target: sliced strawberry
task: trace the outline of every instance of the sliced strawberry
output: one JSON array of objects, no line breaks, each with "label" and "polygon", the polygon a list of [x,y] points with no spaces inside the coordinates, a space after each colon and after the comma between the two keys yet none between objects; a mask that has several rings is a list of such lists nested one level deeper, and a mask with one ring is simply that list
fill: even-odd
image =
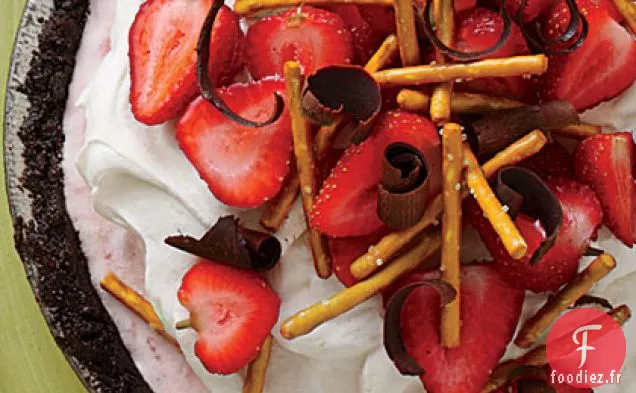
[{"label": "sliced strawberry", "polygon": [[[611,17],[605,8],[588,7],[586,16],[589,26],[589,32],[582,46],[568,54],[551,56],[548,69],[542,78],[541,95],[545,100],[568,100],[579,110],[584,110],[617,95],[633,83],[636,78],[636,39]],[[553,9],[546,26],[548,38],[560,35],[560,31],[569,23],[569,14],[562,3]]]},{"label": "sliced strawberry", "polygon": [[[176,136],[181,148],[215,196],[222,202],[231,206],[246,207],[256,207],[277,194],[288,171],[292,140],[289,116],[286,110],[276,122],[266,127],[254,128],[240,125],[227,118],[203,98],[199,98],[192,102],[178,123]],[[275,92],[284,93],[286,87],[282,81],[275,79],[266,79],[261,81],[244,84],[237,84],[219,90],[219,95],[231,109],[243,117],[251,120],[262,121],[266,120],[273,110],[274,102],[273,96]]]},{"label": "sliced strawberry", "polygon": [[247,65],[252,76],[256,79],[278,74],[282,75],[283,66],[286,61],[293,60],[299,61],[304,68],[304,75],[310,75],[315,69],[332,64],[345,64],[351,62],[354,54],[351,34],[342,18],[335,13],[312,7],[304,6],[260,19],[249,28],[247,35]]},{"label": "sliced strawberry", "polygon": [[[522,21],[528,22],[536,18],[543,12],[552,6],[556,2],[560,0],[528,0],[522,13]],[[505,5],[506,9],[511,17],[516,18],[517,15],[521,6],[525,0],[505,0]]]},{"label": "sliced strawberry", "polygon": [[[501,16],[497,12],[483,8],[476,8],[459,17],[456,35],[456,48],[466,52],[474,52],[484,50],[495,45],[501,36],[504,24]],[[521,98],[526,96],[530,81],[520,77],[481,78],[459,84],[458,88],[494,95]],[[529,53],[529,49],[519,27],[513,24],[509,36],[502,47],[483,58],[493,58],[506,57]]]},{"label": "sliced strawberry", "polygon": [[367,140],[358,145],[349,147],[325,181],[315,202],[311,218],[311,225],[329,236],[337,237],[361,236],[370,234],[380,229],[384,225],[376,213],[377,203],[377,186],[382,176],[382,168],[383,152],[388,145],[395,142],[404,142],[415,146],[425,155],[431,167],[431,181],[429,195],[435,195],[441,189],[441,158],[440,143],[436,128],[429,120],[416,114],[398,111],[390,111],[379,116]]},{"label": "sliced strawberry", "polygon": [[374,36],[383,38],[396,31],[395,18],[395,14],[392,6],[372,5],[366,5],[358,7],[362,16],[367,22],[371,26]]},{"label": "sliced strawberry", "polygon": [[212,373],[225,374],[235,373],[255,359],[265,338],[269,335],[278,318],[281,301],[274,291],[270,289],[262,278],[252,272],[218,264],[207,261],[201,261],[192,267],[184,276],[178,292],[178,299],[183,306],[190,311],[191,326],[199,333],[194,347],[195,353],[207,370]]},{"label": "sliced strawberry", "polygon": [[534,266],[530,264],[530,258],[545,238],[545,232],[540,222],[523,214],[518,214],[515,220],[515,224],[528,245],[528,252],[526,256],[518,260],[513,259],[506,251],[501,241],[475,201],[471,199],[465,205],[464,212],[470,223],[476,228],[499,268],[500,272],[515,286],[536,292],[555,291],[572,278],[576,274],[581,257],[602,221],[602,209],[596,196],[590,188],[567,178],[551,178],[545,181],[559,201],[563,210],[563,221],[554,245]]},{"label": "sliced strawberry", "polygon": [[623,15],[621,14],[615,6],[613,0],[577,0],[577,4],[579,7],[581,12],[585,15],[597,9],[602,9],[608,13],[613,19],[621,23],[624,19]]},{"label": "sliced strawberry", "polygon": [[355,284],[360,280],[356,278],[351,274],[350,267],[353,262],[360,256],[364,254],[368,251],[369,247],[377,243],[382,237],[388,233],[387,227],[383,227],[378,231],[366,236],[339,238],[329,238],[329,249],[331,253],[333,269],[337,277],[345,286],[349,287]]},{"label": "sliced strawberry", "polygon": [[519,165],[532,171],[539,175],[540,177],[545,178],[549,176],[554,177],[565,177],[572,178],[572,172],[570,154],[558,143],[554,142],[546,145],[536,154],[520,163]]},{"label": "sliced strawberry", "polygon": [[374,33],[369,23],[362,15],[360,9],[357,5],[347,4],[335,4],[333,5],[325,6],[326,9],[337,14],[342,18],[351,34],[354,50],[354,63],[362,65],[369,59],[376,49],[379,44],[379,40]]},{"label": "sliced strawberry", "polygon": [[619,239],[629,247],[635,242],[634,231],[634,183],[632,175],[633,155],[633,142],[631,133],[626,132],[611,134],[601,134],[590,137],[579,143],[574,154],[574,169],[576,178],[591,187],[599,197],[605,214],[605,224]]},{"label": "sliced strawberry", "polygon": [[[498,363],[514,333],[519,319],[524,298],[524,291],[510,286],[493,266],[485,265],[462,266],[461,279],[461,315],[462,325],[460,346],[453,349],[443,348],[440,344],[440,334],[439,330],[441,313],[439,294],[434,289],[423,287],[415,290],[408,298],[403,309],[401,325],[403,338],[408,351],[425,371],[421,379],[427,392],[432,393],[479,393],[487,381],[491,371]],[[410,276],[404,283],[439,277],[439,272],[425,274],[417,273]]]},{"label": "sliced strawberry", "polygon": [[[131,79],[130,100],[133,114],[137,120],[150,125],[162,123],[176,116],[196,97],[198,90],[196,79],[196,48],[200,29],[207,13],[212,4],[212,0],[148,0],[140,7],[129,33],[129,52]],[[212,31],[211,44],[211,60],[209,66],[211,80],[216,83],[230,81],[243,64],[243,34],[240,28],[238,18],[228,7],[223,7],[219,12]]]}]

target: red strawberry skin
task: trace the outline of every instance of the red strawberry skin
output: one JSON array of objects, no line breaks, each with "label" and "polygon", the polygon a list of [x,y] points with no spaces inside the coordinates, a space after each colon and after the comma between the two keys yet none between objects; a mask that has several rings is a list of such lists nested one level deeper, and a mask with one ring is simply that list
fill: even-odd
[{"label": "red strawberry skin", "polygon": [[[292,149],[292,139],[289,115],[286,109],[276,122],[266,127],[254,128],[240,125],[228,119],[203,98],[199,98],[192,102],[178,123],[176,136],[180,146],[201,177],[208,185],[212,193],[222,202],[228,205],[240,207],[256,207],[277,194],[289,169],[290,154]],[[243,117],[257,121],[264,121],[269,117],[274,109],[274,92],[284,95],[285,85],[281,80],[269,78],[258,82],[251,82],[247,84],[237,84],[219,90],[219,95],[229,107]]]},{"label": "red strawberry skin", "polygon": [[384,225],[376,213],[377,203],[377,188],[382,176],[382,159],[385,148],[391,143],[402,142],[410,144],[422,151],[430,165],[431,182],[429,195],[435,196],[441,189],[441,153],[440,142],[436,127],[429,120],[416,114],[399,111],[390,111],[380,115],[367,139],[360,144],[348,147],[324,183],[315,202],[311,218],[311,225],[328,236],[337,237],[364,236],[377,231]]},{"label": "red strawberry skin", "polygon": [[595,236],[603,218],[601,206],[592,189],[573,180],[565,178],[548,178],[546,183],[560,202],[563,212],[563,221],[554,245],[533,267],[530,263],[531,256],[545,238],[545,232],[539,221],[522,214],[517,215],[515,223],[528,245],[528,254],[520,260],[513,260],[506,251],[500,240],[476,203],[472,200],[466,203],[464,211],[469,222],[476,228],[495,261],[501,274],[517,287],[537,292],[555,291],[572,278],[578,270],[580,258],[587,247],[591,238]]},{"label": "red strawberry skin", "polygon": [[[606,8],[587,7],[586,18],[589,24],[589,32],[582,46],[568,54],[552,56],[549,60],[548,71],[542,76],[541,95],[544,100],[568,100],[580,111],[591,107],[603,101],[614,97],[632,84],[636,78],[636,39],[610,15]],[[569,16],[564,4],[558,4],[548,18],[546,27],[549,38],[561,29],[568,24]]]},{"label": "red strawberry skin", "polygon": [[[474,52],[486,49],[496,44],[501,36],[504,24],[499,13],[485,8],[478,7],[460,16],[456,36],[456,45],[457,49],[468,52]],[[473,91],[500,96],[506,96],[523,99],[528,92],[530,82],[522,77],[503,77],[501,78],[482,78],[458,84],[458,88],[467,89]],[[483,58],[498,58],[526,54],[530,52],[524,37],[519,27],[513,24],[511,28],[511,33],[502,47]]]},{"label": "red strawberry skin", "polygon": [[626,246],[631,247],[634,242],[634,206],[633,202],[634,186],[632,171],[634,160],[634,143],[630,132],[620,132],[613,134],[600,134],[587,138],[578,144],[574,154],[574,168],[576,178],[583,183],[589,185],[596,193],[601,202],[605,215],[605,224]]},{"label": "red strawberry skin", "polygon": [[[401,325],[403,338],[408,351],[425,371],[421,379],[428,393],[479,393],[487,381],[491,370],[497,365],[516,329],[524,299],[524,291],[510,286],[493,266],[485,265],[462,266],[461,279],[461,314],[462,326],[461,343],[459,347],[452,349],[443,348],[440,344],[440,316],[441,312],[439,295],[434,289],[423,287],[415,290],[408,298],[403,309]],[[427,274],[415,273],[406,282],[440,277],[438,272]]]},{"label": "red strawberry skin", "polygon": [[184,276],[178,294],[178,299],[183,306],[190,311],[190,318],[193,328],[199,333],[195,345],[195,354],[210,373],[226,374],[235,373],[255,359],[265,338],[269,335],[278,318],[281,301],[274,291],[269,288],[263,279],[255,273],[203,260],[191,268]]},{"label": "red strawberry skin", "polygon": [[[553,5],[557,0],[527,0],[527,3],[523,10],[522,16],[522,20],[525,22],[531,21],[537,17],[544,11]],[[506,9],[511,17],[515,18],[524,0],[505,0],[505,5]]]},{"label": "red strawberry skin", "polygon": [[542,178],[551,177],[566,177],[571,178],[573,175],[571,159],[566,149],[556,142],[547,144],[536,154],[520,163],[519,165],[534,172]]},{"label": "red strawberry skin", "polygon": [[[212,0],[149,0],[140,7],[129,33],[129,51],[131,82],[130,100],[133,114],[137,120],[149,125],[160,124],[178,115],[198,93],[196,77],[196,47],[200,29],[207,13],[212,4]],[[211,40],[211,59],[209,67],[211,80],[217,84],[230,81],[244,65],[243,43],[244,37],[239,25],[238,17],[225,5],[219,12],[213,28]]]},{"label": "red strawberry skin", "polygon": [[249,28],[247,35],[247,47],[246,51],[248,68],[253,78],[257,79],[273,75],[282,75],[283,68],[285,61],[296,60],[303,66],[305,75],[311,75],[316,69],[333,64],[349,64],[354,58],[353,43],[350,31],[341,17],[334,13],[326,10],[311,7],[303,6],[298,13],[298,8],[294,8],[287,11],[260,19]]},{"label": "red strawberry skin", "polygon": [[329,249],[331,253],[333,269],[337,277],[346,287],[350,287],[360,281],[351,274],[350,267],[353,262],[359,257],[367,252],[370,246],[374,245],[384,236],[389,233],[388,227],[383,227],[376,232],[366,236],[339,238],[329,238]]},{"label": "red strawberry skin", "polygon": [[335,5],[325,6],[326,9],[337,14],[342,18],[351,34],[354,50],[354,64],[364,65],[377,48],[381,41],[379,41],[368,21],[362,15],[360,9],[357,5],[347,4],[333,4]]}]

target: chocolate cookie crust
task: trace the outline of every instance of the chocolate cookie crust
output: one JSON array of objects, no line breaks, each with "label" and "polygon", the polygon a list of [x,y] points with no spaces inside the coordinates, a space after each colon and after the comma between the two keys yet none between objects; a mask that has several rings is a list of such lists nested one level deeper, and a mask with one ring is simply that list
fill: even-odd
[{"label": "chocolate cookie crust", "polygon": [[86,258],[82,251],[78,235],[66,210],[62,164],[64,143],[63,120],[69,85],[74,70],[76,53],[80,43],[89,7],[89,0],[54,0],[55,9],[48,20],[37,20],[42,24],[38,48],[33,55],[26,78],[18,90],[25,95],[30,106],[27,117],[20,127],[18,135],[23,145],[24,168],[18,184],[31,198],[32,219],[23,218],[14,210],[15,243],[38,301],[56,341],[77,373],[92,392],[111,393],[148,393],[152,392],[135,366],[119,335],[116,327],[101,302],[91,283]]}]

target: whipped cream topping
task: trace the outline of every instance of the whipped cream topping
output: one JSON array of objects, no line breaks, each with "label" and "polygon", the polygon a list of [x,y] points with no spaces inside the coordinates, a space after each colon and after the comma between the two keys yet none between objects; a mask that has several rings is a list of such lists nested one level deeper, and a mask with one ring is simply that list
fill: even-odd
[{"label": "whipped cream topping", "polygon": [[[107,268],[90,260],[100,258],[107,248],[119,254],[110,257],[120,263],[107,265],[127,281],[132,270],[146,276],[133,282],[151,302],[170,333],[177,338],[186,361],[206,388],[216,393],[238,393],[242,390],[243,373],[221,376],[208,373],[192,351],[196,334],[193,330],[174,331],[175,322],[188,317],[188,312],[179,304],[176,295],[182,276],[197,259],[164,244],[165,237],[179,233],[200,237],[221,215],[234,214],[246,225],[257,228],[260,210],[244,210],[228,207],[217,201],[178,147],[173,122],[150,127],[135,121],[128,100],[130,86],[128,52],[128,32],[141,0],[118,0],[115,5],[113,26],[98,25],[99,14],[91,14],[79,56],[78,68],[71,89],[71,100],[75,100],[78,91],[88,83],[77,103],[79,108],[68,105],[65,129],[67,136],[65,163],[68,208],[80,233],[95,283],[102,277]],[[280,337],[278,324],[274,329],[276,342],[267,376],[266,392],[349,393],[353,392],[376,393],[412,393],[424,391],[418,378],[400,376],[382,348],[382,311],[380,299],[376,297],[334,320],[326,323],[308,335],[289,341]],[[277,234],[283,246],[283,259],[267,277],[282,299],[280,322],[308,305],[324,299],[343,288],[336,278],[322,280],[316,277],[304,233],[306,229],[301,205],[297,203],[285,224]],[[202,392],[206,390],[184,365],[174,349],[163,348],[152,352],[176,358],[155,369],[147,351],[135,349],[141,345],[137,336],[154,337],[141,322],[126,328],[132,318],[120,316],[123,308],[104,295],[104,302],[115,317],[125,342],[145,377],[157,393],[179,391]],[[615,302],[636,305],[636,294],[627,290],[636,278],[636,264],[630,263],[635,254],[604,230],[597,245],[616,256],[619,267],[599,285],[598,291]],[[584,114],[584,120],[616,129],[636,129],[636,84],[619,97]],[[636,382],[636,356],[627,356],[622,385],[601,387],[599,392],[628,392]],[[104,31],[110,26],[110,49],[97,68],[97,56],[87,53],[97,45],[91,36]],[[529,295],[522,317],[527,318],[545,300],[545,296]],[[85,207],[74,204],[80,197],[92,200],[93,207],[100,215],[122,226],[125,230],[99,219]],[[636,352],[636,331],[627,324],[628,354]],[[483,249],[475,236],[465,236],[466,249]],[[93,10],[112,8],[112,1],[93,1]],[[74,162],[89,188],[90,196],[72,169]],[[137,263],[133,269],[124,263],[142,258],[146,263]],[[511,357],[520,353],[512,344],[506,356]],[[77,131],[84,129],[82,111],[85,116],[85,134]],[[485,254],[465,256],[469,260]],[[136,335],[134,329],[146,329]]]}]

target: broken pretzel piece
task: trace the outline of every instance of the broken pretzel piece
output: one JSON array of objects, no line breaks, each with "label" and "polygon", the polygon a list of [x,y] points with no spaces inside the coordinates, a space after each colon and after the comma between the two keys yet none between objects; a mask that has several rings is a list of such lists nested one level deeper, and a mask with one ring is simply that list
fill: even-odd
[{"label": "broken pretzel piece", "polygon": [[273,338],[270,334],[262,344],[258,356],[249,364],[244,382],[242,393],[262,393],[265,385],[265,379],[273,345]]}]

